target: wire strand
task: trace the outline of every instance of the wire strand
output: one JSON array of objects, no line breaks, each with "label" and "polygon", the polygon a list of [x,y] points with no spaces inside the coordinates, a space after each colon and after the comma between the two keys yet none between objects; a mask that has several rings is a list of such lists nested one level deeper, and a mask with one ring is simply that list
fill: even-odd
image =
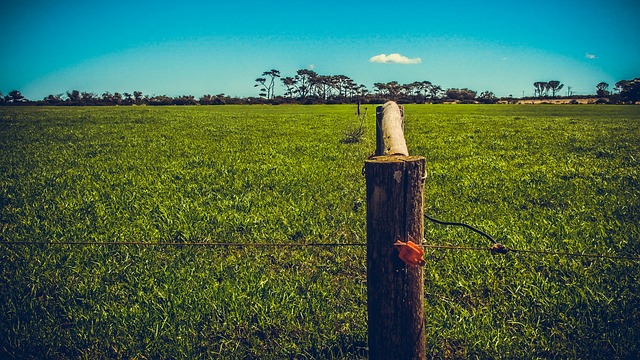
[{"label": "wire strand", "polygon": [[[256,248],[263,247],[287,247],[291,248],[310,247],[366,247],[367,243],[345,243],[341,244],[323,243],[232,243],[210,242],[95,242],[83,241],[49,242],[7,241],[0,241],[0,245],[11,246],[46,246],[65,245],[88,246],[146,246],[153,247],[172,246],[179,247],[183,246],[202,247],[252,247]],[[490,247],[479,247],[448,245],[440,245],[420,244],[423,248],[446,250],[476,251],[489,252],[492,254],[499,254],[516,253],[536,255],[550,255],[574,257],[582,257],[621,260],[634,261],[640,261],[640,257],[617,255],[575,253],[541,250],[534,250],[512,249],[501,244],[497,243]]]},{"label": "wire strand", "polygon": [[184,246],[220,247],[333,247],[366,246],[366,244],[358,243],[345,243],[341,244],[323,243],[232,243],[210,242],[123,242],[101,242],[79,241],[51,242],[7,241],[1,241],[0,245],[56,245],[99,246]]},{"label": "wire strand", "polygon": [[488,239],[494,243],[494,244],[498,244],[498,242],[492,237],[486,233],[470,225],[464,223],[458,222],[448,222],[436,219],[424,213],[424,217],[429,220],[433,222],[441,225],[450,226],[457,226],[466,228]]},{"label": "wire strand", "polygon": [[536,250],[531,250],[513,249],[505,247],[501,244],[499,244],[504,251],[500,252],[492,251],[493,247],[474,247],[450,245],[434,245],[424,244],[423,247],[426,248],[446,250],[480,251],[486,252],[490,252],[493,254],[506,254],[511,252],[516,253],[540,255],[552,255],[574,257],[600,258],[605,259],[636,261],[640,261],[640,257],[617,255],[611,255],[584,253],[575,253],[554,251]]}]

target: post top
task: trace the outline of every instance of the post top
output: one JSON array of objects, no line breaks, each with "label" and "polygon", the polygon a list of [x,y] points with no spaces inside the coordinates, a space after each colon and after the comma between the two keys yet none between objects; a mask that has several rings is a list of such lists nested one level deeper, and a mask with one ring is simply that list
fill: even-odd
[{"label": "post top", "polygon": [[404,136],[404,117],[402,108],[393,101],[389,101],[382,106],[377,108],[376,119],[376,155],[387,155],[408,156],[409,154]]}]

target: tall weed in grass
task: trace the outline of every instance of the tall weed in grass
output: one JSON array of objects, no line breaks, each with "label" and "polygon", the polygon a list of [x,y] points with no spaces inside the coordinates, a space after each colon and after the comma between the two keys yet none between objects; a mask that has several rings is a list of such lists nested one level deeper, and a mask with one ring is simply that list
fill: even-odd
[{"label": "tall weed in grass", "polygon": [[[359,143],[344,143],[342,130],[357,123],[351,106],[224,106],[165,108],[0,108],[0,241],[62,243],[72,241],[120,242],[365,243],[365,211],[363,163],[376,146],[373,116],[364,123],[366,130]],[[366,358],[366,277],[364,248],[269,248],[109,245],[72,246],[60,245],[0,246],[0,354],[5,357],[77,358]],[[640,154],[640,113],[636,107],[555,106],[461,106],[407,105],[405,109],[407,142],[411,153],[427,157],[426,213],[442,219],[468,222],[485,230],[510,248],[640,256],[638,161]],[[425,296],[428,355],[435,358],[637,358],[639,354],[640,293],[638,262],[515,253],[495,257],[483,252],[428,250],[426,257]],[[426,223],[425,238],[431,244],[488,246],[485,239],[463,230]]]}]

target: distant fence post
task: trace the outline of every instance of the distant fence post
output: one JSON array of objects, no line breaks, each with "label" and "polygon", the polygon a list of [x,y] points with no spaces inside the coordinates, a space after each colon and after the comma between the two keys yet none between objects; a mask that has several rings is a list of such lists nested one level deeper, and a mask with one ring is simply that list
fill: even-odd
[{"label": "distant fence post", "polygon": [[402,109],[392,101],[377,109],[377,137],[376,156],[365,161],[367,208],[367,253],[368,331],[369,359],[426,359],[426,341],[424,333],[424,321],[423,267],[405,264],[399,257],[394,245],[397,240],[422,244],[423,234],[423,202],[425,161],[423,157],[409,156],[404,138]]}]

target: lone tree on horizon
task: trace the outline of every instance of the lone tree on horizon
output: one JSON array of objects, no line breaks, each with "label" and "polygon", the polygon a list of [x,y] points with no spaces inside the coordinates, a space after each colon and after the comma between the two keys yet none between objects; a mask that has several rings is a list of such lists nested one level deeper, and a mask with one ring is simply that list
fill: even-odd
[{"label": "lone tree on horizon", "polygon": [[265,72],[261,75],[270,77],[270,80],[264,77],[258,78],[255,81],[259,83],[253,86],[255,87],[262,86],[260,96],[265,97],[268,99],[272,99],[275,95],[275,79],[280,77],[280,71],[274,69]]},{"label": "lone tree on horizon", "polygon": [[601,82],[596,85],[596,95],[599,97],[607,96],[609,95],[609,91],[607,90],[609,86],[609,84],[605,82]]},{"label": "lone tree on horizon", "polygon": [[564,86],[564,84],[561,84],[560,81],[554,80],[552,80],[547,83],[548,88],[552,91],[552,96],[555,97],[557,92],[559,92]]}]

